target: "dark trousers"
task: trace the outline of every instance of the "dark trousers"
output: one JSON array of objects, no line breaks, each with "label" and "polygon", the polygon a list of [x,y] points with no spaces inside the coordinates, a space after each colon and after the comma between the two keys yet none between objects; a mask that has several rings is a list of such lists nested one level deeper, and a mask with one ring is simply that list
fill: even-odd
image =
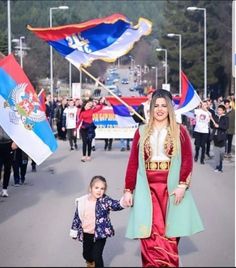
[{"label": "dark trousers", "polygon": [[206,145],[206,155],[209,156],[210,156],[210,152],[211,140],[211,133],[209,132],[207,136]]},{"label": "dark trousers", "polygon": [[15,184],[24,183],[25,179],[26,172],[27,170],[28,160],[28,156],[26,156],[20,148],[18,148],[14,151],[13,156],[13,162],[12,162],[14,177],[14,182]]},{"label": "dark trousers", "polygon": [[107,148],[110,149],[112,148],[113,139],[111,138],[109,139],[105,139],[105,144],[104,148],[106,151]]},{"label": "dark trousers", "polygon": [[67,129],[67,134],[69,142],[71,149],[73,146],[73,142],[76,147],[77,143],[77,138],[74,134],[74,133],[76,129]]},{"label": "dark trousers", "polygon": [[89,139],[88,136],[88,130],[86,129],[81,128],[80,131],[80,133],[82,141],[82,148],[83,156],[86,156],[86,153],[88,150],[88,154],[87,155],[90,156],[91,156],[92,140],[93,139]]},{"label": "dark trousers", "polygon": [[32,169],[35,169],[36,168],[36,164],[34,160],[32,160],[31,163]]},{"label": "dark trousers", "polygon": [[11,173],[11,169],[13,157],[13,152],[11,148],[11,146],[12,142],[8,143],[0,144],[0,175],[1,177],[1,172],[3,167],[4,167],[3,184],[3,189],[7,189],[8,187]]},{"label": "dark trousers", "polygon": [[232,146],[233,134],[227,134],[226,141],[225,152],[228,154],[230,154],[232,149]]},{"label": "dark trousers", "polygon": [[196,162],[199,156],[199,151],[201,147],[201,159],[199,160],[204,161],[205,157],[205,152],[207,139],[208,137],[208,133],[206,133],[194,132],[195,141],[194,145],[195,143],[195,160]]},{"label": "dark trousers", "polygon": [[94,234],[83,233],[83,256],[86,261],[91,262],[95,261],[95,267],[98,268],[102,268],[104,267],[103,256],[102,258],[104,247],[106,242],[106,238],[102,239],[97,239],[99,240],[94,241]]},{"label": "dark trousers", "polygon": [[64,140],[66,140],[66,129],[64,132],[62,129],[62,122],[58,122],[57,124],[57,128],[58,138]]}]

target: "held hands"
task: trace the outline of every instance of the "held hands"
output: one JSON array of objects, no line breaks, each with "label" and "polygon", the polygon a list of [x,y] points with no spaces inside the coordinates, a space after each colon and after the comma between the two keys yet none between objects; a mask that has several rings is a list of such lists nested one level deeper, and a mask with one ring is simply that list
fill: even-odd
[{"label": "held hands", "polygon": [[170,195],[175,195],[175,199],[174,203],[177,205],[180,204],[180,203],[183,199],[185,194],[186,188],[182,188],[181,186],[181,188],[177,187]]},{"label": "held hands", "polygon": [[123,202],[126,207],[131,207],[133,204],[133,200],[132,193],[130,191],[126,191],[123,196]]}]

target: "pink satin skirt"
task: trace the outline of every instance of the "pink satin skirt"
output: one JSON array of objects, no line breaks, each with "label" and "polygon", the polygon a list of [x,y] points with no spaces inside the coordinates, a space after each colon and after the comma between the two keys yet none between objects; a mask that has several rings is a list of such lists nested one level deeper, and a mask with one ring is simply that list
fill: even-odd
[{"label": "pink satin skirt", "polygon": [[178,244],[179,238],[169,238],[165,237],[165,225],[166,211],[168,199],[167,185],[167,181],[168,171],[150,171],[148,170],[146,171],[152,198],[153,208],[153,218],[151,235],[149,238],[141,239],[141,249],[142,263],[143,267],[179,267]]}]

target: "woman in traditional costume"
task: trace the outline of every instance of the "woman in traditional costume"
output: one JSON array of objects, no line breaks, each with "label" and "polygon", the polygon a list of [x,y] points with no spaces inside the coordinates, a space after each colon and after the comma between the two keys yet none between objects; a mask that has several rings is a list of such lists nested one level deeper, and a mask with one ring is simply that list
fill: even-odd
[{"label": "woman in traditional costume", "polygon": [[175,267],[179,266],[178,244],[180,236],[188,236],[203,230],[203,225],[191,193],[189,189],[192,171],[193,163],[192,147],[190,137],[186,127],[176,122],[174,108],[172,102],[172,97],[169,91],[160,89],[155,92],[154,91],[150,105],[150,117],[148,123],[139,127],[134,136],[126,173],[125,183],[124,198],[127,205],[131,207],[130,215],[126,235],[126,237],[133,239],[140,239],[141,243],[141,254],[143,267],[160,267],[164,266]]}]

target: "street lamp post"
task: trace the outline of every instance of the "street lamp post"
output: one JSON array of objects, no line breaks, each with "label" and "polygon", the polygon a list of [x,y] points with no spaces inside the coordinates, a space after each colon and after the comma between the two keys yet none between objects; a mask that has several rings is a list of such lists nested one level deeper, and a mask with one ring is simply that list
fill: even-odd
[{"label": "street lamp post", "polygon": [[[53,98],[53,53],[52,46],[50,46],[50,84],[51,98]],[[62,10],[69,9],[69,7],[67,6],[60,6],[58,7],[53,7],[49,8],[49,13],[50,29],[52,26],[52,11],[55,10],[61,9]]]},{"label": "street lamp post", "polygon": [[8,55],[11,54],[11,18],[10,14],[11,16],[10,5],[10,0],[8,0],[7,3],[7,15],[8,31]]},{"label": "street lamp post", "polygon": [[167,36],[172,38],[173,37],[177,36],[179,39],[179,95],[181,95],[182,89],[181,77],[182,69],[182,54],[181,56],[182,52],[182,36],[179,34],[170,33],[168,34],[167,35]]},{"label": "street lamp post", "polygon": [[159,48],[157,48],[156,51],[164,51],[165,55],[165,84],[167,84],[167,49]]},{"label": "street lamp post", "polygon": [[152,66],[152,69],[155,69],[155,88],[158,89],[158,67],[156,66]]},{"label": "street lamp post", "polygon": [[142,66],[141,65],[137,65],[137,66],[139,70],[140,82],[140,86],[142,83]]},{"label": "street lamp post", "polygon": [[192,11],[200,10],[204,11],[204,99],[208,98],[207,97],[207,41],[206,24],[206,8],[190,7],[188,7],[187,10]]},{"label": "street lamp post", "polygon": [[134,73],[135,65],[135,61],[131,55],[129,56],[131,61],[130,64],[130,70],[132,74],[132,83],[134,87]]},{"label": "street lamp post", "polygon": [[26,38],[24,36],[20,36],[19,42],[20,48],[20,65],[23,69],[23,56],[22,43],[22,39]]},{"label": "street lamp post", "polygon": [[69,94],[71,98],[72,96],[72,89],[71,85],[72,87],[71,83],[72,81],[71,82],[72,78],[71,80],[72,75],[71,71],[72,72],[71,68],[72,70],[72,65],[70,61],[69,63],[69,92],[70,90]]}]

